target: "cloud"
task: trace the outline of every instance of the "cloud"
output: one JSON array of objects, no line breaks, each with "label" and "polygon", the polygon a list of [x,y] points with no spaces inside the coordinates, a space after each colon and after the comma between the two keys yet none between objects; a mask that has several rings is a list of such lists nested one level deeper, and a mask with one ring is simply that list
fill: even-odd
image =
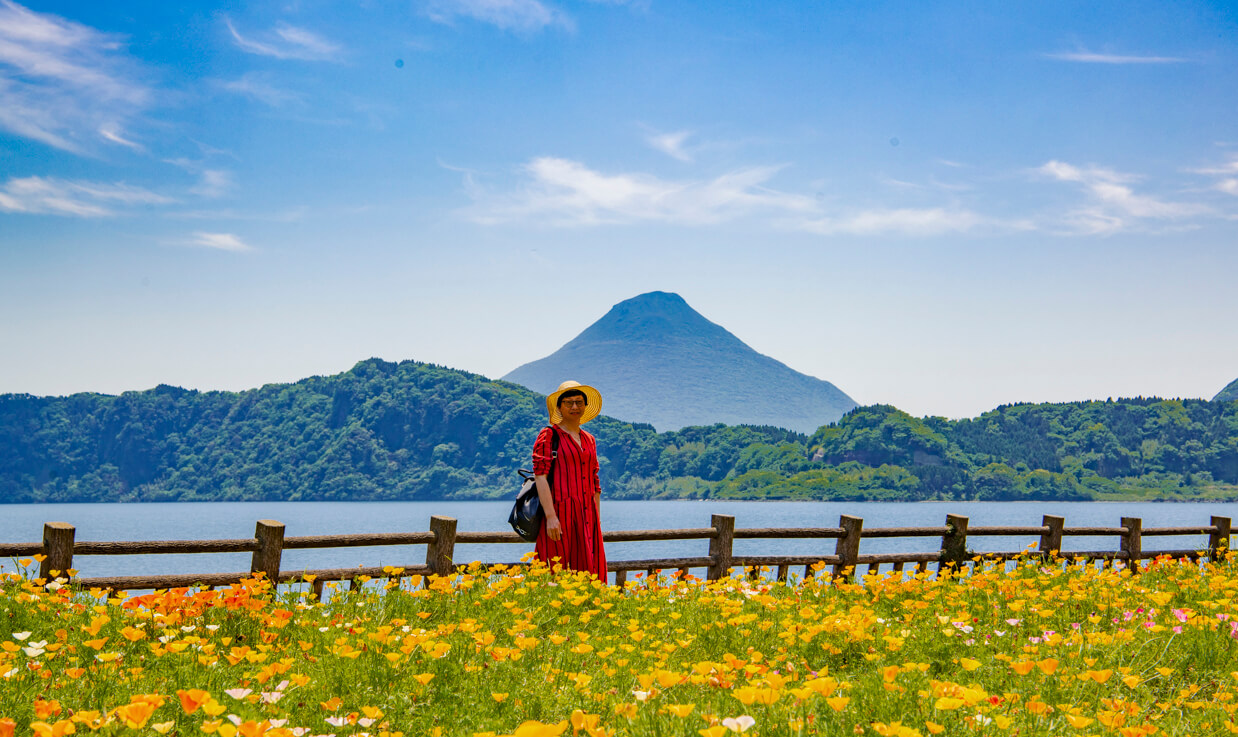
[{"label": "cloud", "polygon": [[190,239],[186,241],[186,245],[235,252],[248,252],[255,250],[234,234],[228,233],[195,232]]},{"label": "cloud", "polygon": [[79,154],[97,137],[134,148],[139,145],[120,136],[121,123],[135,115],[150,101],[150,91],[134,79],[134,63],[123,53],[121,38],[54,15],[34,12],[9,0],[0,0],[0,126],[16,135]]},{"label": "cloud", "polygon": [[1038,168],[1036,172],[1060,181],[1076,183],[1091,197],[1093,203],[1076,209],[1067,215],[1067,222],[1075,231],[1092,234],[1107,233],[1125,229],[1142,220],[1177,219],[1208,213],[1210,208],[1196,203],[1169,202],[1147,195],[1136,194],[1130,185],[1139,179],[1135,176],[1100,167],[1093,166],[1082,168],[1063,162],[1052,160]]},{"label": "cloud", "polygon": [[102,217],[120,214],[113,208],[167,204],[175,201],[142,188],[120,183],[106,184],[84,181],[73,181],[33,176],[24,178],[10,178],[0,189],[0,211],[28,214],[45,214],[81,217]]},{"label": "cloud", "polygon": [[532,220],[558,225],[577,226],[655,222],[691,225],[715,224],[759,212],[811,214],[816,207],[812,198],[769,189],[764,185],[781,167],[755,167],[733,171],[709,180],[672,181],[638,173],[604,174],[593,170],[578,162],[560,158],[544,157],[532,160],[523,169],[529,181],[514,194],[489,199],[478,192],[479,202],[466,212],[476,221],[485,224]]},{"label": "cloud", "polygon": [[881,209],[867,210],[841,217],[829,217],[806,221],[802,224],[801,229],[823,235],[845,234],[860,235],[900,234],[915,236],[929,236],[957,232],[966,232],[985,222],[984,217],[965,209],[930,208],[908,209]]},{"label": "cloud", "polygon": [[223,196],[232,188],[233,184],[231,173],[225,170],[206,169],[201,172],[201,178],[199,183],[190,189],[191,193],[208,198],[215,198]]},{"label": "cloud", "polygon": [[685,130],[668,133],[656,134],[650,134],[646,139],[650,146],[678,160],[685,162],[692,162],[692,157],[683,148],[685,142],[693,133]]},{"label": "cloud", "polygon": [[1174,57],[1126,55],[1120,55],[1097,53],[1085,51],[1070,52],[1048,53],[1042,55],[1046,58],[1062,61],[1117,65],[1142,64],[1161,64],[1184,63],[1189,59]]},{"label": "cloud", "polygon": [[100,127],[99,132],[102,137],[114,143],[139,151],[145,151],[144,147],[121,136],[116,126],[109,124]]},{"label": "cloud", "polygon": [[1192,170],[1197,173],[1219,175],[1234,175],[1238,174],[1238,155],[1231,155],[1230,160],[1218,166],[1196,169]]},{"label": "cloud", "polygon": [[1212,185],[1215,190],[1232,195],[1238,195],[1238,155],[1231,155],[1230,160],[1218,166],[1194,169],[1194,173],[1221,177]]},{"label": "cloud", "polygon": [[548,27],[556,26],[569,30],[574,29],[574,22],[561,11],[538,0],[429,0],[425,7],[426,14],[435,22],[452,24],[459,16],[494,25],[503,30],[527,33],[539,31]]},{"label": "cloud", "polygon": [[223,81],[219,83],[224,90],[247,97],[272,107],[283,107],[289,104],[301,102],[302,98],[296,93],[277,88],[263,80],[259,75],[249,73],[236,80],[228,81]]},{"label": "cloud", "polygon": [[223,19],[237,46],[247,53],[288,60],[327,61],[337,60],[342,50],[340,46],[309,30],[285,24],[277,25],[274,30],[263,35],[262,40],[257,40],[243,36],[237,30],[229,18]]}]

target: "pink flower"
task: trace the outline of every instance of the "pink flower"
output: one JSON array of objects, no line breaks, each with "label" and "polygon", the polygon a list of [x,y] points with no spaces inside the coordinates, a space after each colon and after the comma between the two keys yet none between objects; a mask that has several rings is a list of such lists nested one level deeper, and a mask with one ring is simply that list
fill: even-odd
[{"label": "pink flower", "polygon": [[1187,613],[1184,609],[1175,609],[1171,611],[1173,615],[1179,622],[1185,622],[1189,619],[1189,615]]}]

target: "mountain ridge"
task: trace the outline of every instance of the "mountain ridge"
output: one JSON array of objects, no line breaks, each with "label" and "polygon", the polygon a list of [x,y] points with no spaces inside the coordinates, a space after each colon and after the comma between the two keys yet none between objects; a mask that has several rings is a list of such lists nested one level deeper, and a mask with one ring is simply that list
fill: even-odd
[{"label": "mountain ridge", "polygon": [[698,313],[677,293],[654,291],[622,301],[551,355],[521,365],[502,378],[548,395],[564,380],[571,378],[597,387],[604,397],[603,413],[624,421],[650,423],[660,431],[720,423],[777,426],[809,434],[859,405],[832,383],[791,369],[778,360],[755,351],[732,333]]}]

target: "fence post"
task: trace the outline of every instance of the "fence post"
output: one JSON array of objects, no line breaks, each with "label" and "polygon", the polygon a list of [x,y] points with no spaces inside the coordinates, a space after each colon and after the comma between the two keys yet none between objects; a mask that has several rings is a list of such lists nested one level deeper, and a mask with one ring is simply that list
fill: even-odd
[{"label": "fence post", "polygon": [[1121,548],[1126,554],[1127,564],[1132,573],[1138,573],[1141,557],[1141,543],[1142,523],[1141,518],[1123,517],[1121,521],[1121,526],[1127,529],[1127,533],[1122,537]]},{"label": "fence post", "polygon": [[843,536],[836,541],[836,549],[835,553],[839,560],[834,566],[833,577],[837,579],[851,576],[845,572],[849,569],[854,573],[857,563],[863,522],[863,518],[847,515],[841,515],[839,525],[843,530]]},{"label": "fence post", "polygon": [[1047,527],[1048,531],[1042,534],[1039,544],[1039,552],[1047,562],[1060,553],[1064,526],[1064,517],[1053,515],[1043,515],[1042,526]]},{"label": "fence post", "polygon": [[1216,562],[1228,552],[1231,532],[1231,517],[1211,516],[1211,525],[1217,529],[1209,535],[1209,557],[1211,561]]},{"label": "fence post", "polygon": [[75,527],[69,523],[61,522],[49,522],[44,524],[43,539],[43,552],[44,558],[40,564],[40,572],[39,577],[46,582],[50,582],[56,577],[70,578],[68,572],[72,567],[73,550],[75,537]]},{"label": "fence post", "polygon": [[944,568],[956,572],[960,570],[967,558],[967,538],[969,518],[964,516],[947,514],[946,524],[951,529],[942,538],[938,569],[939,576]]},{"label": "fence post", "polygon": [[734,516],[714,514],[711,518],[711,524],[716,534],[710,541],[709,554],[711,561],[707,575],[709,580],[717,580],[728,577],[732,562],[732,556],[735,522]]},{"label": "fence post", "polygon": [[258,549],[254,551],[251,562],[251,573],[263,572],[273,588],[277,586],[279,582],[280,569],[285,528],[283,523],[272,520],[259,520],[256,525],[255,535],[258,545]]},{"label": "fence post", "polygon": [[427,546],[426,564],[430,569],[432,574],[443,576],[450,574],[454,568],[454,547],[456,534],[457,522],[455,518],[443,516],[432,516],[430,522],[430,530],[435,536],[434,542]]}]

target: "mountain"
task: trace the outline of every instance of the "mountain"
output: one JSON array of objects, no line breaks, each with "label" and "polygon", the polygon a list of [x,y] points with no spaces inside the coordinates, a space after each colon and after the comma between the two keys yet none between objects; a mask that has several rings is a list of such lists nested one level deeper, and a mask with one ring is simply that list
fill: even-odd
[{"label": "mountain", "polygon": [[1238,400],[1238,379],[1236,379],[1219,392],[1216,396],[1213,397],[1212,401],[1234,401]]},{"label": "mountain", "polygon": [[519,367],[502,378],[547,395],[563,381],[571,378],[597,387],[604,396],[603,414],[630,422],[648,422],[660,431],[717,423],[777,426],[809,434],[839,418],[858,404],[829,382],[800,373],[770,357],[758,353],[722,327],[704,318],[675,293],[649,292],[616,304],[609,312],[553,354]]}]

